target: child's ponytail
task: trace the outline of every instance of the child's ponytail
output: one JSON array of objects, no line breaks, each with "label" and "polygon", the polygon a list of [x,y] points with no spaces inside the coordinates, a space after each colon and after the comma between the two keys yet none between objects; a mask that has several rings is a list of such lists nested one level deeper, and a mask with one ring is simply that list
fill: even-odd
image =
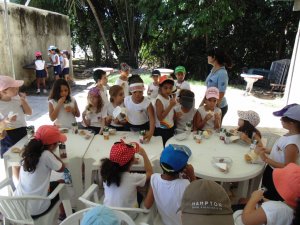
[{"label": "child's ponytail", "polygon": [[109,159],[107,158],[105,158],[101,160],[101,171],[100,169],[101,176],[104,182],[106,182],[107,186],[111,186],[109,185],[114,184],[118,187],[120,186],[122,173],[128,171],[129,168],[131,164],[131,160],[126,164],[123,166],[121,166],[117,163],[113,162]]},{"label": "child's ponytail", "polygon": [[31,173],[35,172],[36,168],[42,153],[44,151],[44,147],[43,143],[39,140],[35,139],[31,139],[27,145],[26,145],[23,153],[22,154],[22,162],[21,162],[24,169],[24,171],[30,172]]}]

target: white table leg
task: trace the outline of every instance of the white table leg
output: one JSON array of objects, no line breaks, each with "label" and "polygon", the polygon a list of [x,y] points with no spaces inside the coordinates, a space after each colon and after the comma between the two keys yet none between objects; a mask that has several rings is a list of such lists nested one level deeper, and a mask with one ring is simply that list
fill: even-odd
[{"label": "white table leg", "polygon": [[247,197],[248,193],[249,185],[249,180],[245,180],[247,181],[243,181],[239,182],[238,187],[237,193],[237,197],[241,198],[243,197]]},{"label": "white table leg", "polygon": [[86,190],[91,186],[92,182],[92,172],[94,167],[93,166],[94,162],[95,164],[95,160],[90,158],[88,159],[84,159],[85,174],[84,181],[84,190]]}]

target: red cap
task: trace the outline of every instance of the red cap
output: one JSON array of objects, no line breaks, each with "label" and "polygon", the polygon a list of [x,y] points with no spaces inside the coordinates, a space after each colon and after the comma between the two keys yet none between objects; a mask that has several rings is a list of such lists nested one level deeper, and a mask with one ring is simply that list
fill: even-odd
[{"label": "red cap", "polygon": [[134,154],[138,152],[139,150],[139,144],[135,143],[131,144],[125,144],[123,140],[119,140],[121,141],[116,143],[112,146],[110,153],[110,160],[114,162],[120,164],[118,165],[123,166],[125,165],[133,158]]},{"label": "red cap", "polygon": [[56,144],[54,143],[62,142],[62,143],[66,141],[67,139],[67,138],[64,134],[60,133],[59,129],[55,126],[49,125],[42,125],[44,126],[40,126],[34,135],[36,139],[41,140],[41,142],[45,145]]},{"label": "red cap", "polygon": [[165,82],[167,81],[173,84],[174,86],[174,80],[166,75],[164,75],[160,77],[159,80],[159,84],[161,85]]}]

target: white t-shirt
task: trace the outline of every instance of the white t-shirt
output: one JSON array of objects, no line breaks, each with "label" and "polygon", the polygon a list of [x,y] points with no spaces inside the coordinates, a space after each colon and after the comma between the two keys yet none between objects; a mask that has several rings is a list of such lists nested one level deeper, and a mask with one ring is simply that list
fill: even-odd
[{"label": "white t-shirt", "polygon": [[[213,114],[213,117],[207,121],[203,128],[203,130],[208,129],[214,129],[214,122],[215,118]],[[204,119],[208,113],[212,113],[212,111],[206,111],[204,106],[200,106],[198,109],[198,111],[200,114],[203,121]],[[213,113],[217,113],[221,115],[221,109],[217,107],[216,106],[213,112]]]},{"label": "white t-shirt", "polygon": [[104,105],[101,110],[101,111],[97,113],[95,112],[90,111],[86,111],[86,115],[85,118],[86,120],[90,120],[90,126],[97,127],[101,127],[102,125],[103,119],[104,121],[107,116],[107,105]]},{"label": "white t-shirt", "polygon": [[186,127],[186,123],[188,122],[192,122],[195,114],[197,111],[194,107],[189,110],[190,111],[186,113],[182,111],[181,105],[176,105],[175,108],[175,112],[178,113],[180,112],[182,115],[180,117],[176,117],[176,128],[184,130]]},{"label": "white t-shirt", "polygon": [[[113,117],[113,112],[116,107],[114,107],[113,103],[109,102],[108,105],[107,112],[108,116],[109,116]],[[123,125],[114,123],[114,121],[112,120],[110,125],[116,127],[123,127]],[[118,119],[120,121],[125,120],[125,118],[122,118],[119,114]],[[120,107],[124,107],[123,103],[121,106],[120,104]]]},{"label": "white t-shirt", "polygon": [[161,174],[156,173],[151,176],[151,185],[153,192],[156,205],[163,222],[166,225],[181,225],[181,220],[180,213],[177,212],[181,204],[182,197],[184,192],[186,188],[190,183],[187,179],[177,179],[170,181],[164,180],[161,178]]},{"label": "white t-shirt", "polygon": [[[52,54],[51,57],[52,63],[53,61],[53,66],[57,66],[60,65],[60,59],[58,54]],[[59,62],[55,63],[56,59],[56,57],[58,61]]]},{"label": "white t-shirt", "polygon": [[300,134],[295,134],[297,135],[285,135],[279,138],[274,145],[270,154],[269,158],[270,158],[275,161],[281,163],[285,163],[285,150],[288,145],[293,144],[297,146],[298,148],[298,155],[297,164],[300,164],[300,153],[299,155],[300,147]]},{"label": "white t-shirt", "polygon": [[[51,152],[45,150],[41,155],[35,171],[32,173],[24,171],[23,165],[20,170],[20,174],[19,183],[14,194],[16,196],[32,195],[37,196],[48,197],[48,192],[50,180],[51,171],[53,170],[57,171],[62,167],[62,163],[58,160],[56,158]],[[28,208],[32,216],[33,215],[37,215],[42,213],[48,209],[50,205],[50,200],[43,200],[39,201],[28,201]]]},{"label": "white t-shirt", "polygon": [[292,224],[293,216],[294,218],[293,213],[294,213],[293,209],[286,204],[286,203],[279,201],[267,201],[262,204],[262,206],[261,206],[265,213],[267,218],[267,224],[265,225],[288,225]]},{"label": "white t-shirt", "polygon": [[175,85],[177,88],[177,92],[179,93],[181,89],[185,89],[190,90],[190,84],[186,81],[185,80],[181,83],[178,82],[178,80],[175,81]]},{"label": "white t-shirt", "polygon": [[64,59],[63,63],[64,61],[63,65],[64,64],[63,68],[69,68],[69,59],[67,57],[62,59]]},{"label": "white t-shirt", "polygon": [[115,83],[115,85],[118,85],[122,87],[123,88],[125,97],[129,95],[129,88],[128,81],[120,80],[122,79],[118,78]]},{"label": "white t-shirt", "polygon": [[45,61],[43,60],[36,60],[35,63],[36,70],[44,70],[45,66]]},{"label": "white t-shirt", "polygon": [[123,207],[138,208],[137,195],[137,187],[142,187],[145,185],[146,181],[146,176],[145,174],[135,173],[124,172],[121,177],[121,179],[120,186],[118,187],[114,184],[107,186],[105,182],[103,182],[104,190],[104,205],[114,207]]},{"label": "white t-shirt", "polygon": [[[66,112],[65,107],[70,106],[73,108],[75,107],[75,103],[76,101],[72,96],[71,98],[71,102],[68,103],[63,105],[59,110],[59,112],[57,116],[57,118],[54,122],[56,126],[57,125],[63,128],[72,128],[72,123],[76,122],[75,116],[70,112]],[[52,103],[54,110],[58,103],[54,99],[50,99],[49,102],[51,105]]]},{"label": "white t-shirt", "polygon": [[0,100],[0,111],[3,116],[6,117],[8,116],[10,112],[14,112],[12,113],[17,114],[17,118],[15,122],[11,122],[8,126],[8,129],[14,129],[22,127],[26,127],[25,115],[23,109],[21,105],[21,101],[19,96],[18,95],[14,97],[9,101],[4,101]]},{"label": "white t-shirt", "polygon": [[150,96],[149,94],[148,96],[153,99],[157,98],[159,90],[159,85],[154,85],[153,81],[152,83],[150,83],[148,88],[147,95],[149,91],[150,92]]},{"label": "white t-shirt", "polygon": [[107,88],[106,86],[102,86],[102,88],[99,88],[99,93],[104,104],[104,105],[108,105],[109,103],[108,95],[107,92]]},{"label": "white t-shirt", "polygon": [[[161,121],[158,120],[156,112],[156,107],[153,108],[155,108],[155,112],[156,126],[157,128],[161,128],[168,129],[173,127],[174,125],[174,106],[170,111],[166,117]],[[163,109],[165,109],[169,106],[170,98],[170,97],[167,99],[162,96],[163,95],[158,94],[158,96],[156,100],[156,103],[159,99],[163,106]]]},{"label": "white t-shirt", "polygon": [[124,106],[126,107],[127,113],[128,122],[133,125],[142,125],[149,121],[149,119],[147,109],[151,102],[149,99],[144,97],[143,101],[141,103],[137,104],[133,102],[132,97],[133,96],[126,96],[124,100]]}]

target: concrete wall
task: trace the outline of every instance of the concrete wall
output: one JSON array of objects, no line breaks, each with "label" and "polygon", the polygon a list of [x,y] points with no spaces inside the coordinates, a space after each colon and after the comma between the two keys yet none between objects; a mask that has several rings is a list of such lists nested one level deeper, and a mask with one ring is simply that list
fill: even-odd
[{"label": "concrete wall", "polygon": [[[7,3],[8,11],[10,35],[10,39],[14,64],[15,75],[16,79],[23,79],[27,85],[35,79],[35,74],[33,70],[23,69],[23,66],[31,63],[35,60],[34,51],[41,51],[45,60],[49,62],[48,55],[48,46],[53,45],[58,46],[61,50],[65,49],[71,51],[71,41],[69,21],[67,16],[31,7],[27,7],[17,4]],[[0,74],[9,75],[13,77],[13,73],[11,61],[9,55],[9,43],[7,37],[7,30],[5,26],[5,10],[4,3],[0,3],[0,54],[1,52],[0,61]],[[53,74],[53,69],[49,68],[49,75]]]}]

